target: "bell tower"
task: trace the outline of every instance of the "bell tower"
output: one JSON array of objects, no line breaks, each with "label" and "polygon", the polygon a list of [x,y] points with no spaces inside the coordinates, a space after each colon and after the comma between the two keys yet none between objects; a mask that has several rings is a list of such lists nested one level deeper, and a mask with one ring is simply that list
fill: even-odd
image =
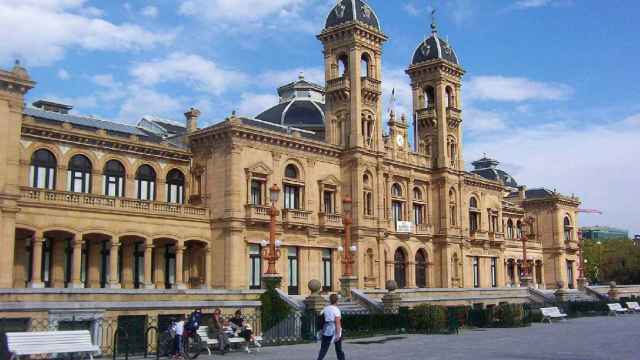
[{"label": "bell tower", "polygon": [[360,148],[375,151],[384,151],[382,136],[381,75],[381,59],[382,45],[387,39],[380,27],[379,21],[373,9],[362,0],[339,0],[327,17],[325,29],[317,37],[322,43],[324,47],[326,90],[326,142],[348,149]]},{"label": "bell tower", "polygon": [[464,71],[452,46],[438,35],[435,18],[431,25],[431,35],[419,44],[414,53],[411,65],[406,71],[411,80],[413,99],[413,107],[416,151],[431,158],[432,168],[446,168],[458,170],[464,170],[464,164],[462,154],[462,139],[461,84]]}]

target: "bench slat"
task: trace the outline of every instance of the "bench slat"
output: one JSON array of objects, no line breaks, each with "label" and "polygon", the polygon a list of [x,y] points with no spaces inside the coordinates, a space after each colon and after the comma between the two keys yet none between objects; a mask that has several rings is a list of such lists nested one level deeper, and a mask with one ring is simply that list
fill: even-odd
[{"label": "bench slat", "polygon": [[81,331],[62,331],[40,332],[14,332],[6,333],[7,343],[7,347],[9,351],[19,356],[30,355],[60,353],[91,353],[100,351],[99,347],[92,344],[92,340],[89,331],[83,330]]}]

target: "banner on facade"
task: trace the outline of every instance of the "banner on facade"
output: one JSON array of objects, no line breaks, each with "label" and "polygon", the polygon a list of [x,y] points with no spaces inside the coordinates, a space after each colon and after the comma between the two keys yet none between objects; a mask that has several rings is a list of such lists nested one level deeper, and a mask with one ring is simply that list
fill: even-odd
[{"label": "banner on facade", "polygon": [[413,225],[412,222],[406,221],[398,221],[396,227],[396,231],[400,233],[411,233]]}]

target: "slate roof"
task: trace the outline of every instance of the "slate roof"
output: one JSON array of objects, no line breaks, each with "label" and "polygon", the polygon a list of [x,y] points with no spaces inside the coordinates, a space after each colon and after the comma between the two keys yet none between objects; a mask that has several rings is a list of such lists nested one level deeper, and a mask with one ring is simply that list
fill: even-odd
[{"label": "slate roof", "polygon": [[24,115],[31,116],[37,119],[62,123],[66,122],[75,125],[89,129],[95,129],[93,130],[103,129],[107,131],[112,132],[129,135],[135,135],[144,137],[148,137],[149,134],[134,126],[100,119],[93,117],[65,114],[43,110],[31,107],[26,107],[24,110]]},{"label": "slate roof", "polygon": [[414,52],[413,58],[411,63],[414,65],[429,61],[436,59],[442,59],[450,62],[456,65],[460,65],[459,60],[453,47],[445,40],[438,36],[437,32],[435,30],[431,36],[426,39],[419,44]]},{"label": "slate roof", "polygon": [[332,9],[327,18],[325,28],[331,28],[346,23],[354,21],[360,22],[380,30],[380,25],[379,20],[373,9],[365,2],[361,0],[339,0],[335,6]]},{"label": "slate roof", "polygon": [[511,175],[506,172],[502,170],[497,168],[500,163],[496,160],[488,158],[486,156],[481,159],[473,162],[472,164],[475,169],[471,172],[487,179],[503,183],[507,186],[515,188],[519,186],[515,179]]},{"label": "slate roof", "polygon": [[241,117],[240,120],[242,124],[254,127],[277,132],[285,134],[290,134],[295,131],[299,132],[302,137],[304,138],[316,140],[324,140],[324,137],[312,131],[307,130],[278,124],[270,122],[255,118],[251,118]]}]

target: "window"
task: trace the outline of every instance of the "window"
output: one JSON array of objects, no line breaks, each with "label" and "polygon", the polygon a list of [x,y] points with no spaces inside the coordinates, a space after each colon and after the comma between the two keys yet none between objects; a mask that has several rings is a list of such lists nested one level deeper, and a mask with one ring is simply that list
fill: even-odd
[{"label": "window", "polygon": [[493,257],[492,259],[491,257],[491,283],[492,287],[497,287],[497,258]]},{"label": "window", "polygon": [[522,239],[523,233],[522,228],[523,230],[522,223],[522,222],[518,220],[516,224],[516,238],[518,239]]},{"label": "window", "polygon": [[403,221],[403,215],[402,213],[403,203],[399,201],[393,201],[392,204],[393,221],[396,223],[400,221]]},{"label": "window", "polygon": [[507,238],[509,239],[513,239],[514,237],[514,225],[512,220],[510,218],[507,222]]},{"label": "window", "polygon": [[495,233],[499,232],[498,227],[498,215],[497,211],[490,210],[490,231],[491,233]]},{"label": "window", "polygon": [[364,215],[367,216],[373,216],[374,214],[373,205],[374,207],[373,201],[372,182],[370,174],[363,174],[363,182],[364,188],[363,193]]},{"label": "window", "polygon": [[119,161],[115,160],[111,160],[106,163],[103,173],[104,193],[105,196],[116,197],[124,197],[125,169]]},{"label": "window", "polygon": [[335,214],[336,212],[336,205],[335,207],[336,202],[335,198],[336,196],[336,192],[332,190],[325,190],[323,193],[324,213],[327,214]]},{"label": "window", "polygon": [[509,281],[511,285],[515,284],[515,263],[513,259],[509,259],[507,263],[507,270]]},{"label": "window", "polygon": [[470,231],[472,235],[478,231],[479,229],[479,220],[480,214],[478,208],[478,202],[476,198],[472,197],[471,199],[470,197],[469,214],[469,221]]},{"label": "window", "polygon": [[435,108],[435,91],[433,87],[429,86],[425,89],[424,97],[425,101],[424,106],[424,108],[431,109]]},{"label": "window", "polygon": [[300,194],[300,187],[287,184],[285,184],[284,189],[285,202],[284,207],[286,209],[301,209]]},{"label": "window", "polygon": [[364,144],[367,147],[371,147],[372,143],[372,139],[374,126],[374,120],[373,116],[363,114],[361,119],[362,133]]},{"label": "window", "polygon": [[144,165],[137,169],[136,176],[136,186],[137,198],[141,200],[146,200],[151,201],[155,200],[156,173],[152,167],[148,165]]},{"label": "window", "polygon": [[90,161],[85,155],[76,155],[71,158],[68,166],[67,191],[81,193],[91,193],[91,176],[92,166]]},{"label": "window", "polygon": [[361,57],[361,77],[372,77],[370,71],[370,58],[368,54],[364,53]]},{"label": "window", "polygon": [[391,190],[392,196],[393,197],[402,197],[402,187],[398,184],[397,183],[393,185]]},{"label": "window", "polygon": [[49,150],[41,149],[35,152],[32,156],[31,161],[29,179],[29,185],[35,188],[54,190],[55,186],[55,182],[57,162],[53,154]]},{"label": "window", "polygon": [[42,280],[47,288],[52,286],[52,265],[53,247],[53,243],[52,239],[46,238],[44,239],[42,253],[43,251],[42,260]]},{"label": "window", "polygon": [[297,168],[295,165],[289,164],[285,169],[285,177],[291,179],[298,179],[299,175],[299,173]]},{"label": "window", "polygon": [[141,288],[144,283],[144,246],[145,246],[144,242],[136,242],[134,245],[134,270],[133,275],[134,279],[134,288],[138,289]]},{"label": "window", "polygon": [[572,240],[572,230],[571,221],[569,217],[568,216],[564,218],[564,237],[565,241],[569,241]]},{"label": "window", "polygon": [[289,279],[288,294],[291,295],[299,295],[299,287],[298,283],[299,273],[298,252],[299,252],[297,247],[287,247],[288,259],[288,281]]},{"label": "window", "polygon": [[398,287],[401,289],[406,287],[406,257],[404,253],[401,249],[397,249],[394,255],[394,277]]},{"label": "window", "polygon": [[417,288],[427,288],[427,258],[425,254],[424,250],[420,250],[416,254],[415,261],[416,283]]},{"label": "window", "polygon": [[332,269],[332,254],[331,249],[323,249],[322,252],[323,276],[323,281],[322,283],[323,291],[328,292],[332,291],[332,278],[333,274]]},{"label": "window", "polygon": [[344,77],[349,74],[348,73],[349,65],[349,60],[348,55],[344,54],[338,57],[338,76],[340,77]]},{"label": "window", "polygon": [[102,288],[106,288],[109,282],[110,270],[110,245],[109,241],[101,241],[100,256],[100,287]]},{"label": "window", "polygon": [[[174,245],[168,245],[165,249],[165,289],[172,289],[176,281],[176,250]],[[179,270],[182,271],[182,269]]]},{"label": "window", "polygon": [[414,201],[422,201],[422,192],[419,188],[415,188],[413,193],[413,197]]},{"label": "window", "polygon": [[420,225],[424,224],[424,205],[420,204],[414,204],[414,221],[415,225]]},{"label": "window", "polygon": [[446,90],[446,107],[449,108],[455,108],[455,98],[453,90],[451,87],[447,87]]},{"label": "window", "polygon": [[473,285],[476,289],[480,287],[480,276],[479,261],[479,257],[475,256],[477,257],[472,257],[472,261],[473,281]]},{"label": "window", "polygon": [[572,261],[568,261],[568,259],[566,263],[567,269],[567,277],[568,287],[569,289],[573,289],[574,287],[574,273],[573,268],[574,262]]},{"label": "window", "polygon": [[259,245],[249,245],[249,285],[250,289],[260,289],[261,287],[262,268],[261,255],[261,249]]},{"label": "window", "polygon": [[255,178],[251,180],[251,204],[256,205],[261,205],[265,203],[263,199],[264,199],[264,189],[266,185],[266,180],[262,179],[255,179]]},{"label": "window", "polygon": [[452,226],[456,226],[457,224],[457,213],[456,198],[455,193],[453,189],[451,189],[449,193],[449,207],[450,225]]},{"label": "window", "polygon": [[184,204],[184,194],[185,178],[182,172],[176,169],[172,169],[167,175],[166,181],[167,193],[167,203]]}]

